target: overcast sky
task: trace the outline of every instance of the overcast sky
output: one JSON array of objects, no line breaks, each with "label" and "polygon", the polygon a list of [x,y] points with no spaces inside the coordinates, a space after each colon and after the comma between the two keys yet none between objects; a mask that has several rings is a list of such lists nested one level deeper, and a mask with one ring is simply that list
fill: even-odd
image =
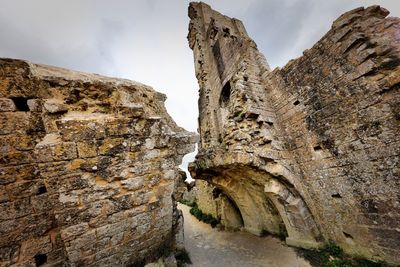
[{"label": "overcast sky", "polygon": [[[167,109],[178,124],[191,131],[197,131],[197,108],[198,88],[193,65],[193,57],[186,40],[188,24],[187,9],[189,1],[183,0],[6,0],[0,0],[0,57],[8,57],[26,59],[34,62],[58,66],[83,71],[132,79],[152,86],[157,90],[168,94]],[[343,0],[204,0],[221,13],[243,20],[249,34],[258,44],[259,48],[265,55],[271,67],[283,66],[288,60],[300,56],[303,50],[311,47],[330,27],[334,19],[344,12],[356,7],[374,4],[380,4],[391,11],[391,15],[400,16],[400,0],[367,1]]]}]

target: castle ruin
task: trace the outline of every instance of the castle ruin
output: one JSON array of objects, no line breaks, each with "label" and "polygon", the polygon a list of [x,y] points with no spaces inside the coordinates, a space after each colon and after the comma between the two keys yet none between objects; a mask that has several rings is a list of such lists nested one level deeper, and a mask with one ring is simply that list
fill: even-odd
[{"label": "castle ruin", "polygon": [[[196,75],[200,87],[199,110],[199,152],[194,163],[190,164],[190,172],[197,181],[198,203],[200,208],[218,217],[226,228],[242,228],[258,236],[267,232],[284,236],[288,245],[305,248],[317,248],[332,241],[351,254],[400,265],[400,92],[400,18],[387,17],[388,11],[378,6],[356,9],[344,14],[334,22],[330,31],[300,58],[290,61],[285,67],[272,70],[252,39],[247,34],[242,22],[222,15],[203,3],[191,3],[189,9],[190,22],[188,40],[194,54]],[[0,58],[0,266],[126,266],[143,265],[182,247],[182,218],[175,201],[182,192],[176,188],[183,176],[178,167],[184,155],[194,150],[198,136],[177,126],[163,107],[166,96],[141,83],[35,64],[28,61]]]},{"label": "castle ruin", "polygon": [[222,15],[203,3],[191,3],[189,10],[190,22],[188,40],[194,54],[196,75],[200,87],[199,110],[199,154],[189,168],[193,177],[206,181],[197,183],[199,207],[219,218],[226,227],[241,228],[260,236],[265,232],[286,236],[286,243],[295,247],[315,248],[329,242],[335,242],[348,253],[398,264],[400,257],[400,171],[399,163],[400,145],[400,18],[387,17],[389,12],[378,6],[356,9],[342,15],[334,22],[330,31],[300,58],[290,61],[285,67],[271,70],[255,43],[248,35],[241,21]]},{"label": "castle ruin", "polygon": [[26,61],[7,59],[0,59],[0,141],[1,145],[0,166],[0,266],[127,266],[155,259],[164,252],[183,245],[174,238],[181,235],[182,221],[173,196],[177,179],[181,176],[178,166],[185,154],[193,151],[197,136],[178,127],[167,114],[164,106],[165,96],[142,84],[127,80],[110,78],[31,63]]}]

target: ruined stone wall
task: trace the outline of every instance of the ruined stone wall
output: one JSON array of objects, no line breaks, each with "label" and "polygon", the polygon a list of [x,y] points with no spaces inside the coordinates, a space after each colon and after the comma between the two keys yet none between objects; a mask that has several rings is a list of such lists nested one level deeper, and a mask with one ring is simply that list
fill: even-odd
[{"label": "ruined stone wall", "polygon": [[240,230],[243,226],[243,219],[240,212],[235,204],[232,200],[219,189],[206,181],[202,180],[196,180],[196,191],[195,198],[198,208],[204,213],[211,215],[219,221],[219,224],[225,228],[225,230]]},{"label": "ruined stone wall", "polygon": [[210,214],[215,218],[219,218],[218,205],[219,204],[216,200],[216,196],[213,195],[213,190],[216,188],[205,181],[199,180],[196,183],[197,192],[196,193],[196,202],[198,206],[202,211],[203,213]]},{"label": "ruined stone wall", "polygon": [[164,105],[165,96],[149,87],[132,81],[76,72],[12,59],[0,59],[0,266],[126,266],[144,259],[150,260],[161,251],[171,249],[179,222],[173,194],[175,179],[180,176],[178,167],[184,154],[194,150],[195,135],[187,132],[175,124],[166,112]]},{"label": "ruined stone wall", "polygon": [[400,141],[400,93],[400,18],[385,18],[389,12],[379,7],[357,9],[343,15],[333,23],[332,28],[312,49],[304,52],[304,56],[287,64],[284,68],[268,74],[266,78],[271,81],[268,93],[275,104],[280,131],[288,137],[286,141],[291,154],[303,173],[301,183],[306,201],[321,228],[326,239],[333,240],[349,250],[365,250],[365,254],[384,257],[393,261],[399,259],[400,231],[400,171],[399,167]]},{"label": "ruined stone wall", "polygon": [[301,58],[290,61],[284,68],[271,71],[254,43],[247,35],[241,22],[222,15],[214,11],[206,4],[192,3],[189,9],[191,21],[189,28],[189,44],[194,53],[197,78],[200,86],[199,115],[200,140],[198,156],[190,168],[193,176],[207,181],[222,191],[238,208],[243,218],[244,228],[253,233],[260,234],[265,231],[287,235],[286,242],[291,245],[305,247],[315,247],[331,240],[343,247],[347,252],[398,264],[400,239],[399,224],[400,208],[399,189],[399,108],[400,20],[396,18],[386,18],[388,12],[380,7],[360,8],[347,13],[334,22],[332,28],[312,49],[305,51]]}]

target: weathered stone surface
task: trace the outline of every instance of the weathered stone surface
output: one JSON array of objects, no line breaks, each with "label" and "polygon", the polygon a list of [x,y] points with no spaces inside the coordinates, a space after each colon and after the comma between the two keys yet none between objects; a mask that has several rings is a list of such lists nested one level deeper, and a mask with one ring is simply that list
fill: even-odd
[{"label": "weathered stone surface", "polygon": [[10,59],[0,59],[0,266],[38,266],[45,264],[52,266],[125,266],[143,261],[152,261],[163,252],[181,246],[174,241],[182,225],[173,198],[174,183],[180,177],[178,167],[184,154],[194,149],[196,135],[178,127],[167,114],[164,105],[165,96],[144,85],[131,81],[77,72]]},{"label": "weathered stone surface", "polygon": [[174,255],[169,255],[168,257],[164,257],[159,259],[157,262],[153,262],[145,265],[145,267],[176,267],[177,265],[176,259],[175,259]]},{"label": "weathered stone surface", "polygon": [[14,102],[13,103],[12,99],[4,98],[0,98],[0,112],[15,111],[16,109]]},{"label": "weathered stone surface", "polygon": [[[208,181],[209,185],[198,184],[198,199],[200,207],[220,218],[232,218],[232,211],[236,210],[243,220],[244,228],[257,235],[265,231],[287,235],[286,242],[292,246],[313,247],[332,240],[350,253],[398,264],[400,259],[399,240],[399,193],[399,125],[400,99],[399,87],[400,67],[400,18],[387,17],[388,11],[378,6],[356,9],[344,14],[334,22],[330,31],[300,58],[290,61],[284,68],[271,71],[265,59],[247,34],[242,22],[222,15],[203,3],[192,3],[189,8],[190,22],[188,40],[194,54],[196,75],[200,88],[199,111],[199,153],[190,168],[193,177]],[[229,214],[222,210],[224,199],[230,201]]]},{"label": "weathered stone surface", "polygon": [[51,113],[55,113],[66,112],[68,111],[68,107],[62,101],[57,99],[58,100],[51,99],[50,100],[46,100],[45,104],[44,102],[44,107],[47,112]]},{"label": "weathered stone surface", "polygon": [[41,112],[42,110],[42,101],[39,99],[28,99],[27,102],[27,106],[28,104],[29,111],[34,112]]}]

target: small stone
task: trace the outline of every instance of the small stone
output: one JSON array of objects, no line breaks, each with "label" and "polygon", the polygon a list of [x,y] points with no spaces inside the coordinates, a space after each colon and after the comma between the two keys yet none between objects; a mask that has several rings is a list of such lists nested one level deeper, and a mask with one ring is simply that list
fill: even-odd
[{"label": "small stone", "polygon": [[30,111],[35,112],[40,112],[42,107],[42,101],[39,99],[29,99],[27,100],[27,104],[28,106]]},{"label": "small stone", "polygon": [[14,103],[11,99],[5,98],[0,98],[0,112],[4,112],[15,111],[16,109],[16,107]]},{"label": "small stone", "polygon": [[62,101],[56,100],[48,100],[44,103],[44,107],[46,110],[47,111],[52,114],[59,113],[63,113],[68,111],[68,106],[61,102]]}]

